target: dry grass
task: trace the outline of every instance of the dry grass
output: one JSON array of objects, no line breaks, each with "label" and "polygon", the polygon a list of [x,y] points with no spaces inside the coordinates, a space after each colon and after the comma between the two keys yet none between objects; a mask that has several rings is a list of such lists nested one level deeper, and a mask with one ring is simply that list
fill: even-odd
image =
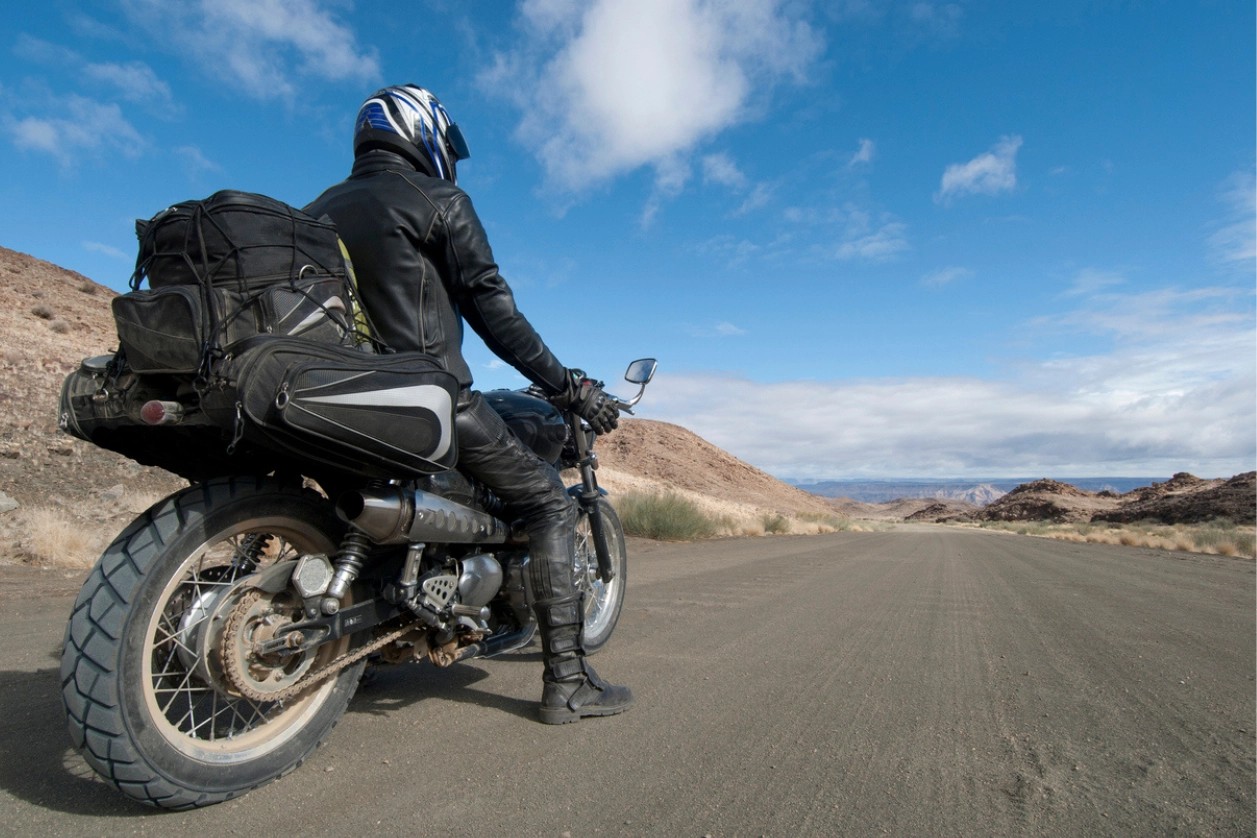
[{"label": "dry grass", "polygon": [[629,534],[665,540],[691,540],[731,536],[758,537],[773,535],[810,535],[847,531],[880,531],[894,528],[889,522],[856,521],[836,514],[829,515],[788,510],[767,510],[747,504],[735,503],[688,491],[664,487],[631,475],[600,472],[600,481],[612,492],[611,499]]},{"label": "dry grass", "polygon": [[63,508],[51,507],[22,507],[12,513],[8,522],[0,531],[0,561],[15,561],[48,567],[83,569],[90,567],[109,543],[130,520],[166,496],[162,492],[137,490],[119,485],[99,495],[99,505],[93,510],[100,516],[89,520],[76,519]]},{"label": "dry grass", "polygon": [[1248,558],[1254,558],[1257,553],[1257,532],[1253,527],[1236,525],[1228,521],[1220,520],[1201,524],[1164,524],[1157,522],[1138,522],[1127,524],[1053,524],[1042,522],[991,522],[981,524],[983,528],[1081,543],[1092,543]]},{"label": "dry grass", "polygon": [[25,535],[19,542],[19,547],[24,556],[39,564],[57,567],[84,568],[94,562],[102,547],[102,539],[100,534],[84,527],[59,510],[43,507],[38,507],[22,511]]}]

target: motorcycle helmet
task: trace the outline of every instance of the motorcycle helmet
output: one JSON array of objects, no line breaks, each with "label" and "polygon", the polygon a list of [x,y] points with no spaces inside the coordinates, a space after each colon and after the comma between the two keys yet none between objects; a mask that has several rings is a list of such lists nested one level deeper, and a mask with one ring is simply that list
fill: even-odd
[{"label": "motorcycle helmet", "polygon": [[470,157],[463,135],[434,94],[418,85],[408,84],[383,88],[367,98],[358,112],[354,134],[354,152],[356,156],[374,149],[382,149],[401,154],[423,172],[456,183],[456,161]]}]

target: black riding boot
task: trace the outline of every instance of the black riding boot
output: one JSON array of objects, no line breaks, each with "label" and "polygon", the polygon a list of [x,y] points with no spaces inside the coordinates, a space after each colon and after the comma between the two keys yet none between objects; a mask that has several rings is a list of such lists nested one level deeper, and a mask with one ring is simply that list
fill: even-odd
[{"label": "black riding boot", "polygon": [[542,533],[530,534],[530,576],[534,598],[534,610],[541,635],[545,665],[540,720],[548,725],[574,722],[584,717],[615,715],[625,711],[633,704],[633,697],[630,688],[608,684],[600,678],[586,659],[582,641],[584,616],[583,597],[576,591],[573,578],[574,558],[574,538],[572,525],[566,521],[559,525],[546,527]]}]

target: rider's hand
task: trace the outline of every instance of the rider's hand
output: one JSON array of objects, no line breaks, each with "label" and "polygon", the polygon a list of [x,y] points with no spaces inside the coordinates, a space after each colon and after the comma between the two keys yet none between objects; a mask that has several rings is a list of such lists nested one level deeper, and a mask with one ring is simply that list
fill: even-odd
[{"label": "rider's hand", "polygon": [[568,387],[566,393],[559,394],[555,400],[560,406],[569,408],[582,417],[597,434],[606,434],[618,426],[619,410],[615,400],[602,389],[601,383],[588,378],[581,370],[573,369],[568,371]]}]

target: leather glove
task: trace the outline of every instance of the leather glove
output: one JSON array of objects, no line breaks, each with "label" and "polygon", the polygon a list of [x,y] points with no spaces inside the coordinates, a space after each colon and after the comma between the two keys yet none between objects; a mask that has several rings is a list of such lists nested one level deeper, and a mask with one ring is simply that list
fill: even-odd
[{"label": "leather glove", "polygon": [[600,383],[585,376],[584,372],[578,369],[567,370],[568,383],[567,392],[558,394],[553,400],[558,406],[572,410],[584,419],[597,434],[606,434],[618,426],[619,410],[614,399],[607,395]]}]

